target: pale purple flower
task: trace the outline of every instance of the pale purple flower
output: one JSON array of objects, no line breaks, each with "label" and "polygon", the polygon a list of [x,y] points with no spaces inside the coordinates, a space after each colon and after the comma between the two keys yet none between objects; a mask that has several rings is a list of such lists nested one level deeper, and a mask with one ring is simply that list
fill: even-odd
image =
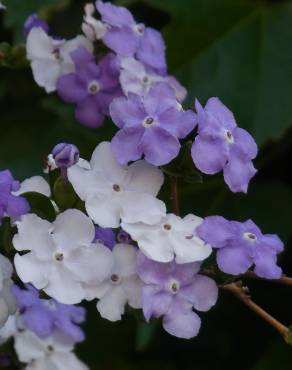
[{"label": "pale purple flower", "polygon": [[102,244],[112,250],[116,243],[116,235],[112,228],[104,228],[96,226],[95,229],[95,236],[94,241]]},{"label": "pale purple flower", "polygon": [[20,189],[20,183],[14,179],[10,171],[9,170],[0,171],[0,221],[5,216],[13,217],[17,217],[27,213],[31,210],[28,202],[24,197],[14,195],[12,194]]},{"label": "pale purple flower", "polygon": [[64,75],[60,77],[57,83],[57,90],[62,99],[66,101],[77,105],[75,113],[76,119],[88,127],[97,127],[101,126],[105,118],[109,113],[108,107],[114,98],[122,95],[119,83],[119,72],[117,60],[114,54],[108,54],[104,57],[96,64],[94,56],[84,47],[80,47],[70,54],[75,65],[75,72]]},{"label": "pale purple flower", "polygon": [[279,279],[282,273],[281,267],[277,266],[277,254],[283,250],[283,243],[276,234],[263,234],[253,221],[249,220],[245,222],[229,221],[220,216],[211,216],[204,219],[202,224],[198,226],[197,233],[200,237],[215,248],[218,248],[217,255],[217,263],[219,268],[224,272],[233,275],[238,275],[244,273],[253,266],[254,272],[260,277],[270,279]]},{"label": "pale purple flower", "polygon": [[70,167],[75,164],[79,161],[79,151],[77,147],[73,144],[64,143],[60,143],[55,146],[52,151],[52,155],[56,165],[59,168],[66,168]]},{"label": "pale purple flower", "polygon": [[101,15],[102,22],[107,26],[107,30],[103,36],[104,43],[111,49],[121,56],[134,56],[146,65],[154,69],[158,72],[164,74],[166,73],[165,46],[161,33],[152,28],[148,27],[141,23],[136,23],[131,13],[126,8],[114,5],[109,2],[104,3],[99,0],[96,3],[97,9]]},{"label": "pale purple flower", "polygon": [[216,304],[218,293],[218,288],[214,281],[208,277],[198,274],[200,263],[175,264],[175,262],[167,263],[154,262],[146,257],[140,252],[137,259],[137,269],[140,279],[147,285],[142,288],[142,298],[143,312],[147,322],[152,317],[163,317],[162,322],[164,329],[172,335],[182,338],[191,338],[197,335],[200,329],[201,323],[200,317],[192,310],[203,311],[207,311]]},{"label": "pale purple flower", "polygon": [[74,342],[82,342],[85,338],[84,333],[78,325],[85,321],[85,309],[82,307],[61,304],[52,299],[47,300],[39,298],[39,293],[35,288],[30,285],[26,285],[26,289],[20,289],[16,284],[13,288],[13,292],[17,300],[21,325],[26,329],[32,331],[40,337],[44,338],[53,335],[57,335],[62,338],[70,340]]},{"label": "pale purple flower", "polygon": [[31,30],[33,28],[38,27],[42,28],[47,34],[49,31],[49,27],[47,22],[39,18],[39,16],[35,13],[33,13],[27,18],[24,24],[24,32],[25,36],[27,36]]},{"label": "pale purple flower", "polygon": [[214,174],[223,170],[224,178],[226,183],[233,192],[247,192],[249,181],[257,172],[251,161],[257,156],[257,146],[251,135],[245,130],[238,127],[231,111],[217,98],[210,98],[204,108],[196,101],[197,118],[198,122],[198,135],[195,140],[192,149],[192,157],[197,168],[204,173],[209,174]]},{"label": "pale purple flower", "polygon": [[112,141],[112,150],[117,161],[122,164],[137,160],[144,155],[146,161],[156,166],[168,163],[178,155],[180,148],[180,144],[179,140],[185,137],[192,131],[195,126],[195,115],[191,110],[185,111],[179,108],[173,89],[163,83],[158,83],[150,89],[148,93],[143,97],[129,92],[128,98],[122,97],[115,99],[110,106],[110,114],[113,121],[120,129],[114,137]]}]

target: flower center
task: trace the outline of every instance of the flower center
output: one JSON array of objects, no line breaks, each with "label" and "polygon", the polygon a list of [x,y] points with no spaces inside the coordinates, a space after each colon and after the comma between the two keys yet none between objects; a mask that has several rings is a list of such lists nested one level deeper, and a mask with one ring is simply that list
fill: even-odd
[{"label": "flower center", "polygon": [[53,352],[54,351],[54,347],[52,345],[48,345],[47,348],[47,349],[49,352]]},{"label": "flower center", "polygon": [[145,85],[148,85],[150,82],[150,80],[148,76],[144,76],[142,79],[142,83]]},{"label": "flower center", "polygon": [[234,138],[232,134],[229,130],[226,130],[225,132],[225,136],[227,141],[229,144],[233,144],[234,142]]},{"label": "flower center", "polygon": [[144,34],[145,28],[144,24],[140,23],[141,24],[136,24],[133,28],[136,33],[140,36],[143,36]]},{"label": "flower center", "polygon": [[180,283],[178,281],[175,280],[171,281],[171,282],[169,286],[169,289],[172,294],[176,294],[179,291],[180,287]]},{"label": "flower center", "polygon": [[52,52],[53,55],[56,60],[61,60],[60,52],[59,48],[56,47]]},{"label": "flower center", "polygon": [[243,238],[246,240],[254,242],[258,239],[257,238],[255,234],[249,232],[245,232],[243,235]]},{"label": "flower center", "polygon": [[89,93],[93,95],[97,94],[100,91],[101,87],[100,83],[96,80],[94,80],[89,83],[87,88]]},{"label": "flower center", "polygon": [[154,119],[151,117],[146,117],[143,122],[142,125],[145,127],[149,127],[154,124]]},{"label": "flower center", "polygon": [[55,256],[55,260],[60,261],[58,262],[63,261],[64,257],[63,253],[56,253]]},{"label": "flower center", "polygon": [[113,284],[117,285],[118,284],[121,282],[121,278],[116,274],[112,274],[110,278],[112,283]]},{"label": "flower center", "polygon": [[169,224],[164,224],[163,226],[164,230],[168,231],[171,230],[172,226]]},{"label": "flower center", "polygon": [[118,184],[114,184],[112,187],[115,192],[120,192],[121,190],[120,186]]}]

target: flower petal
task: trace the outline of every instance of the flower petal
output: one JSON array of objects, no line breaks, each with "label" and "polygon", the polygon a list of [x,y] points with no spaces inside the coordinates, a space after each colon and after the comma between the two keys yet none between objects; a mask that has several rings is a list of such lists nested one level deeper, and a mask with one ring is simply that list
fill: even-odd
[{"label": "flower petal", "polygon": [[120,320],[124,312],[126,303],[127,303],[127,298],[125,293],[123,289],[119,286],[113,286],[111,290],[107,291],[105,295],[101,298],[97,304],[97,308],[99,312],[102,317],[111,321],[116,321]]},{"label": "flower petal", "polygon": [[120,164],[124,165],[131,161],[135,161],[141,158],[142,154],[143,154],[142,149],[139,145],[141,141],[144,131],[143,126],[139,127],[132,127],[128,128],[128,127],[122,129],[116,133],[112,140],[111,144],[113,153],[116,159]]},{"label": "flower petal", "polygon": [[251,258],[250,258],[246,249],[240,248],[229,247],[225,247],[218,250],[217,255],[217,263],[220,270],[228,274],[234,275],[238,275],[244,273],[252,266],[253,262]]}]

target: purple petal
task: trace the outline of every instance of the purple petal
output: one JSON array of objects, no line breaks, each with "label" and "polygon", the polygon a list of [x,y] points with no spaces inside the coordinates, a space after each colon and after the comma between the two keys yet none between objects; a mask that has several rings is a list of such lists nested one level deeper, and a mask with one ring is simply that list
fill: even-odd
[{"label": "purple petal", "polygon": [[229,247],[225,247],[218,250],[217,255],[217,263],[220,270],[228,274],[234,275],[238,275],[244,273],[252,266],[253,262],[246,249],[242,248]]},{"label": "purple petal", "polygon": [[255,272],[257,276],[268,279],[278,279],[281,277],[282,273],[282,269],[278,266],[277,265],[277,258],[275,254],[273,253],[269,253],[269,251],[265,251],[264,253],[263,251],[257,255],[254,259],[255,266],[254,271]]},{"label": "purple petal", "polygon": [[170,133],[174,136],[178,138],[185,138],[194,128],[196,124],[196,114],[189,110],[187,111],[179,111],[174,108],[170,108],[159,115],[158,119],[160,124]]},{"label": "purple petal", "polygon": [[233,114],[220,100],[220,99],[216,97],[213,97],[208,100],[204,109],[209,115],[215,118],[221,123],[221,126],[227,129],[232,131],[237,125]]},{"label": "purple petal", "polygon": [[172,159],[176,158],[180,150],[180,144],[178,140],[173,136],[166,131],[158,127],[152,127],[145,130],[142,140],[141,144],[141,148],[145,156],[146,161],[152,164],[157,166],[162,165],[169,163]]},{"label": "purple petal", "polygon": [[140,43],[139,47],[137,51],[137,59],[139,60],[148,66],[154,69],[160,73],[165,74],[167,69],[165,57],[165,44],[160,32],[151,28],[146,28],[142,37]]},{"label": "purple petal", "polygon": [[117,6],[114,5],[109,2],[105,2],[105,3],[99,0],[96,3],[96,7],[100,14],[101,14],[102,20],[102,21],[107,23],[113,26],[120,27],[124,26],[127,27],[136,24],[132,15],[125,7]]},{"label": "purple petal", "polygon": [[201,224],[196,228],[196,232],[198,236],[213,247],[216,248],[220,248],[225,247],[234,236],[234,228],[231,223],[227,220],[220,216],[210,216],[205,218]]},{"label": "purple petal", "polygon": [[164,316],[163,321],[163,327],[168,333],[177,337],[182,338],[189,339],[196,336],[200,329],[201,321],[198,315],[192,311],[191,306],[185,302],[182,302],[178,300],[175,300],[171,307],[171,308],[167,315]]},{"label": "purple petal", "polygon": [[224,179],[226,183],[229,187],[232,192],[242,192],[247,193],[249,182],[251,179],[257,172],[253,165],[251,161],[242,161],[238,156],[232,155],[229,160],[229,161],[224,168]]},{"label": "purple petal", "polygon": [[6,209],[7,214],[11,217],[17,217],[25,214],[29,212],[31,208],[28,202],[24,197],[16,196],[10,196],[9,199]]},{"label": "purple petal", "polygon": [[53,314],[48,311],[50,310],[45,310],[38,306],[35,306],[31,308],[21,316],[24,324],[28,329],[32,331],[36,334],[41,337],[45,337],[49,336],[52,332],[54,324],[53,321]]},{"label": "purple petal", "polygon": [[277,235],[273,234],[266,234],[262,236],[261,240],[261,244],[265,245],[268,248],[276,253],[282,252],[284,249],[284,245],[280,238]]},{"label": "purple petal", "polygon": [[167,313],[171,304],[173,297],[171,293],[169,292],[160,291],[158,287],[152,286],[145,286],[142,291],[142,300],[143,312],[145,317],[148,322],[151,317],[159,317]]},{"label": "purple petal", "polygon": [[80,69],[84,68],[85,65],[91,62],[94,62],[94,57],[85,47],[81,46],[80,46],[70,54],[72,59],[74,63],[76,68],[79,69],[80,67]]},{"label": "purple petal", "polygon": [[197,168],[202,172],[208,174],[213,174],[217,173],[222,170],[228,158],[228,151],[226,145],[222,140],[218,139],[213,140],[197,136],[194,142],[191,150],[191,154],[194,162]]},{"label": "purple petal", "polygon": [[170,108],[177,108],[177,102],[174,91],[168,84],[161,82],[154,84],[149,91],[147,95],[144,97],[143,102],[146,111],[149,116],[158,116]]},{"label": "purple petal", "polygon": [[142,123],[145,118],[146,114],[142,107],[140,98],[136,95],[130,93],[129,99],[122,97],[114,99],[109,108],[111,118],[114,122],[119,128],[123,128],[125,126],[129,127],[138,126],[142,127]]},{"label": "purple petal", "polygon": [[122,27],[124,28],[113,28],[105,34],[104,39],[104,43],[111,49],[121,56],[133,56],[137,50],[138,44],[138,35],[132,30],[128,28]]},{"label": "purple petal", "polygon": [[116,236],[112,228],[104,228],[95,226],[95,236],[94,241],[97,242],[104,244],[104,245],[110,249],[113,249],[116,243]]},{"label": "purple petal", "polygon": [[111,141],[111,145],[112,151],[117,161],[121,164],[126,164],[130,161],[134,161],[139,159],[143,155],[140,145],[139,145],[142,139],[144,131],[144,129],[141,125],[140,127],[134,127],[124,128],[117,132]]},{"label": "purple petal", "polygon": [[71,73],[60,77],[57,82],[57,90],[59,95],[64,101],[72,103],[77,103],[84,99],[89,95],[86,86],[82,83],[80,81],[77,77],[77,75],[73,73]]},{"label": "purple petal", "polygon": [[255,141],[251,135],[245,130],[240,128],[236,128],[233,132],[234,138],[234,145],[231,147],[239,154],[243,160],[249,160],[254,159],[257,155],[258,150],[257,145]]},{"label": "purple petal", "polygon": [[88,98],[78,104],[76,109],[75,112],[75,116],[78,121],[84,125],[89,127],[92,128],[100,127],[103,123],[105,116],[101,113],[100,109],[95,100],[94,97],[88,97]]}]

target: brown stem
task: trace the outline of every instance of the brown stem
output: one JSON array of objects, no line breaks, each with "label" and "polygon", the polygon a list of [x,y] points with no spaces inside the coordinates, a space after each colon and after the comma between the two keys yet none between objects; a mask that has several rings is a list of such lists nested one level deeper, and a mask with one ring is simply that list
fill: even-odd
[{"label": "brown stem", "polygon": [[248,293],[248,288],[240,285],[236,283],[232,283],[230,284],[222,285],[221,288],[232,293],[243,303],[259,316],[273,327],[286,339],[289,333],[289,328],[284,325],[272,316],[251,300],[251,299]]},{"label": "brown stem", "polygon": [[171,176],[170,179],[170,198],[172,205],[173,212],[177,215],[181,214],[180,213],[179,199],[178,192],[178,178],[174,176]]},{"label": "brown stem", "polygon": [[240,277],[245,278],[249,278],[251,279],[262,280],[277,283],[283,284],[287,285],[292,286],[292,278],[285,276],[284,275],[278,279],[267,279],[259,277],[253,272],[251,271],[249,271]]}]

